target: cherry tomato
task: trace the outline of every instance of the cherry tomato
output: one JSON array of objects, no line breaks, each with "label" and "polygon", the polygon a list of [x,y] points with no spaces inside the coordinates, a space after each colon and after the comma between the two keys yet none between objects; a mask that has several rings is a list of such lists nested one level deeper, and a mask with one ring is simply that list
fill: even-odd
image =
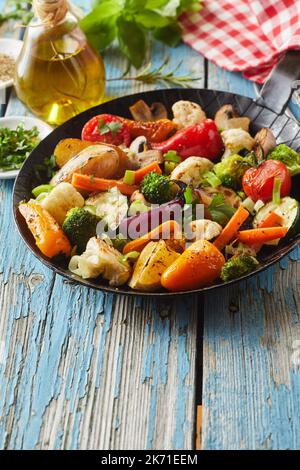
[{"label": "cherry tomato", "polygon": [[120,117],[107,114],[103,114],[94,117],[87,122],[83,128],[82,133],[82,140],[87,141],[95,142],[99,142],[119,146],[117,145],[125,144],[125,146],[129,146],[130,142],[131,142],[130,131],[126,123],[124,123]]},{"label": "cherry tomato", "polygon": [[243,189],[247,196],[251,198],[254,201],[261,200],[265,202],[272,199],[274,178],[280,178],[281,182],[281,197],[289,195],[291,190],[291,177],[287,168],[282,162],[273,160],[266,160],[257,167],[250,168],[245,173],[243,177]]}]

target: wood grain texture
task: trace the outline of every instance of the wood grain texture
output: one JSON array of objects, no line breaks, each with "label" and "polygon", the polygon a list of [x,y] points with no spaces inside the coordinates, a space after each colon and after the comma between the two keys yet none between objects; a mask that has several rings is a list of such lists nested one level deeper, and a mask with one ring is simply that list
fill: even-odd
[{"label": "wood grain texture", "polygon": [[[54,275],[30,254],[23,244],[14,226],[11,209],[12,182],[0,181],[0,221],[1,225],[0,264],[1,281],[0,296],[0,449],[193,449],[195,440],[195,363],[197,332],[197,304],[194,298],[175,303],[165,304],[109,295],[76,286]],[[186,57],[181,71],[193,68],[204,77],[202,58],[184,46],[171,50],[155,44],[153,53],[154,63],[159,63],[168,55],[173,64],[181,57]],[[124,70],[125,64],[115,49],[105,56],[108,76],[115,76]],[[115,82],[108,90],[109,95],[119,96],[146,89],[146,86]],[[12,93],[6,113],[22,115],[28,112]],[[0,8],[5,3],[0,0]]]},{"label": "wood grain texture", "polygon": [[[203,369],[203,402],[202,443],[204,449],[300,449],[300,380],[299,367],[294,360],[299,354],[300,327],[299,268],[300,251],[298,247],[291,255],[259,276],[229,289],[223,289],[218,295],[212,294],[206,296],[205,301]],[[221,88],[247,95],[254,96],[252,85],[235,74],[223,71],[209,63],[208,86],[212,88]]]}]

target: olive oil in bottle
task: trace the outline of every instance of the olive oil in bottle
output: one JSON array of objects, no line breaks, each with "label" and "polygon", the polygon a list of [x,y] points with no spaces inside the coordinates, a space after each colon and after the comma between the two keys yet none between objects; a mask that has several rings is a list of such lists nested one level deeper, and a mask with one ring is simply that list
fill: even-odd
[{"label": "olive oil in bottle", "polygon": [[[86,38],[79,26],[77,19],[68,9],[66,0],[34,0],[33,5],[37,16],[28,27],[25,35],[23,48],[16,65],[15,85],[18,97],[37,115],[51,124],[58,125],[85,110],[100,103],[103,99],[105,87],[105,72],[102,58],[88,43]],[[49,15],[49,6],[52,13]]]}]

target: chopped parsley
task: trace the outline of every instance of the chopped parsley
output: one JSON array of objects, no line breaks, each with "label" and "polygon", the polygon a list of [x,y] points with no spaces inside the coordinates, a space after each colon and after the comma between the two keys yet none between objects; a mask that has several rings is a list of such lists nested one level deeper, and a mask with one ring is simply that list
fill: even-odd
[{"label": "chopped parsley", "polygon": [[112,121],[107,123],[106,124],[102,118],[99,118],[98,128],[99,128],[100,135],[104,135],[109,133],[110,131],[114,137],[124,125],[122,123],[117,121]]},{"label": "chopped parsley", "polygon": [[7,128],[0,128],[0,171],[19,170],[26,159],[39,142],[39,133],[36,126],[29,130],[25,130],[23,124],[19,124],[15,130]]},{"label": "chopped parsley", "polygon": [[223,226],[225,226],[235,212],[235,209],[231,206],[230,205],[225,203],[225,198],[223,194],[215,194],[213,197],[212,201],[209,206],[208,209],[211,216],[212,220],[218,223]]}]

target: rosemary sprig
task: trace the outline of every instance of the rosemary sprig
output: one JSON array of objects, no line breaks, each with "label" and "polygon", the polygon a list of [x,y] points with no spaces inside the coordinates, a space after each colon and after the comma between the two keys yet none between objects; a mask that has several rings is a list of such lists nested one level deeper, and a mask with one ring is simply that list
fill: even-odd
[{"label": "rosemary sprig", "polygon": [[127,76],[128,72],[128,68],[122,76],[109,79],[106,81],[128,80],[135,81],[139,81],[148,84],[161,83],[168,87],[172,86],[176,86],[185,88],[189,88],[192,86],[191,82],[196,81],[201,78],[189,75],[175,75],[184,61],[180,61],[173,70],[166,71],[166,67],[167,67],[169,63],[168,57],[160,66],[151,70],[152,65],[150,61],[136,76]]}]

